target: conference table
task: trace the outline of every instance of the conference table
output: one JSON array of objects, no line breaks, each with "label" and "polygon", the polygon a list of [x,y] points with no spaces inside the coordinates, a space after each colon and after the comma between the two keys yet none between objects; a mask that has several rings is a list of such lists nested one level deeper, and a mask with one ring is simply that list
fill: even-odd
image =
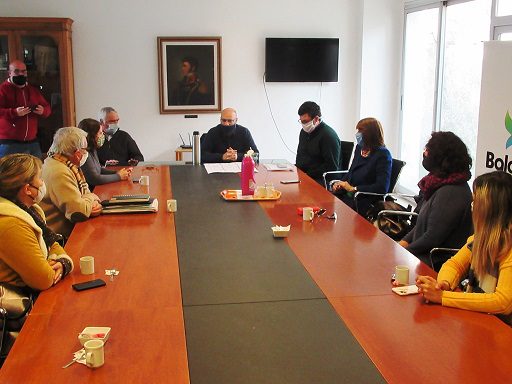
[{"label": "conference table", "polygon": [[[433,271],[300,171],[269,172],[260,164],[256,178],[257,185],[271,184],[282,193],[280,200],[253,202],[223,200],[218,192],[225,189],[239,189],[240,181],[238,174],[208,174],[203,166],[179,165],[167,167],[146,165],[134,168],[133,180],[144,174],[150,176],[150,186],[144,186],[128,181],[99,186],[95,191],[103,200],[115,194],[148,193],[160,201],[159,212],[151,214],[104,215],[76,225],[65,247],[75,262],[75,271],[54,287],[41,293],[0,373],[0,383],[139,383],[395,383],[443,381],[473,383],[485,381],[509,382],[511,376],[512,330],[494,316],[427,304],[420,295],[398,296],[391,291],[390,278],[396,264],[409,265],[411,284],[417,274],[436,275]],[[105,347],[105,365],[96,370],[77,363],[62,369],[80,347],[77,336],[85,326],[108,326],[113,329]],[[102,277],[107,283],[105,287],[82,292],[72,291],[71,284]],[[326,215],[304,222],[296,209],[305,206],[316,206],[326,209]],[[91,254],[95,259],[95,275],[84,276],[79,273],[78,258]],[[290,235],[284,239],[272,238],[272,225],[291,225]],[[167,212],[165,202],[172,197],[177,200],[178,212]],[[121,271],[112,281],[104,274],[105,268]],[[301,184],[281,184],[280,180],[289,180],[300,178]],[[324,216],[337,212],[337,220],[329,220]]]}]

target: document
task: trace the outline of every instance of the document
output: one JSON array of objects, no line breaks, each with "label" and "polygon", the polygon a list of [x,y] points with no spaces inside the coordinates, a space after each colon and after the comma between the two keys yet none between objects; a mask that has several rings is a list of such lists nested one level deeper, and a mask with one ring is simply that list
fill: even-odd
[{"label": "document", "polygon": [[[241,162],[232,162],[230,163],[205,163],[204,166],[207,171],[208,174],[215,173],[240,173],[241,171]],[[255,173],[259,172],[258,171],[255,167]]]},{"label": "document", "polygon": [[269,171],[294,171],[295,169],[294,165],[287,163],[264,163],[263,166]]}]

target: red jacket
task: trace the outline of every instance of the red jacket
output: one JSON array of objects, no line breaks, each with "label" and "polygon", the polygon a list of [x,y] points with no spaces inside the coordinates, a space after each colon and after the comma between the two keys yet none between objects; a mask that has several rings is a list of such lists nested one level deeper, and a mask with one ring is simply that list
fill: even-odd
[{"label": "red jacket", "polygon": [[30,141],[36,139],[38,127],[38,115],[32,112],[22,117],[16,115],[16,108],[22,106],[31,106],[40,105],[44,107],[44,111],[41,117],[47,118],[51,113],[51,108],[49,104],[38,89],[28,84],[21,89],[7,80],[0,85],[0,139],[10,139],[20,141]]}]

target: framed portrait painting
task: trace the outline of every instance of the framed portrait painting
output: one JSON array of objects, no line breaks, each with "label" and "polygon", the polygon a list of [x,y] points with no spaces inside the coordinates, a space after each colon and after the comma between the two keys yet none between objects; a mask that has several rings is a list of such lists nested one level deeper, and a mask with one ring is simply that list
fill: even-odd
[{"label": "framed portrait painting", "polygon": [[222,109],[221,100],[221,37],[158,37],[160,108],[160,114],[174,113],[179,114],[218,112]]}]

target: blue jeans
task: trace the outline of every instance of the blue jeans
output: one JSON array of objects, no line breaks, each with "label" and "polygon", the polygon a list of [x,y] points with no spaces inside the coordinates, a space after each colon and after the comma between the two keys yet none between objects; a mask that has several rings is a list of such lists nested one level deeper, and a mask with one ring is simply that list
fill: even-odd
[{"label": "blue jeans", "polygon": [[10,154],[19,153],[24,153],[31,154],[39,158],[42,158],[42,154],[39,143],[36,141],[25,143],[21,142],[17,143],[0,143],[0,157]]}]

